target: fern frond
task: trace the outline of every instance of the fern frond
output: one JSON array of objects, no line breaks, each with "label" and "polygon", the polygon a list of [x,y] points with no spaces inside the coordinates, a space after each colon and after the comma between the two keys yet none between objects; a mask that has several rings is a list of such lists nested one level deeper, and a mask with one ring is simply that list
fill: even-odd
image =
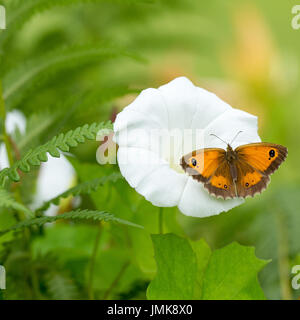
[{"label": "fern frond", "polygon": [[30,117],[27,120],[26,126],[26,130],[25,134],[21,133],[16,136],[15,141],[21,153],[28,150],[32,145],[36,145],[40,144],[40,137],[43,133],[47,132],[52,125],[56,122],[61,114],[58,112],[47,112],[43,113],[31,113]]},{"label": "fern frond", "polygon": [[30,171],[32,166],[39,166],[41,162],[45,162],[48,160],[47,153],[54,157],[60,157],[59,149],[64,152],[68,152],[71,147],[76,147],[80,143],[84,143],[87,138],[91,140],[96,139],[97,133],[101,130],[107,130],[112,129],[112,125],[110,121],[106,123],[94,123],[90,125],[87,124],[81,127],[69,131],[65,134],[61,134],[55,137],[47,143],[27,152],[23,158],[15,162],[12,167],[3,169],[0,173],[0,184],[3,184],[4,178],[7,177],[14,181],[19,181],[20,177],[17,170],[20,170],[26,173]]},{"label": "fern frond", "polygon": [[23,212],[29,217],[32,217],[33,215],[33,214],[30,210],[20,203],[17,202],[8,191],[1,187],[0,188],[0,207],[7,208],[15,209],[15,210]]},{"label": "fern frond", "polygon": [[68,6],[76,4],[85,3],[92,3],[115,2],[124,5],[132,4],[136,3],[137,4],[144,2],[145,3],[150,3],[155,0],[25,0],[9,0],[5,5],[9,14],[7,18],[7,29],[5,33],[1,34],[0,43],[0,48],[2,48],[6,43],[16,32],[19,29],[32,17],[37,14],[41,13],[54,7],[63,6]]},{"label": "fern frond", "polygon": [[29,93],[34,90],[39,86],[55,76],[60,71],[74,68],[92,63],[98,63],[104,60],[124,56],[139,59],[138,57],[110,44],[104,42],[100,44],[73,46],[67,48],[59,49],[47,54],[40,58],[23,63],[19,66],[16,66],[10,73],[3,75],[3,95],[8,109],[12,109],[21,100],[24,95]]},{"label": "fern frond", "polygon": [[114,182],[123,177],[120,173],[112,173],[112,174],[101,178],[97,178],[92,180],[81,183],[72,188],[71,188],[46,202],[39,208],[35,210],[38,212],[44,211],[48,209],[51,203],[54,204],[58,205],[61,198],[66,198],[71,195],[73,196],[77,196],[81,194],[90,194],[91,192],[96,190],[101,186],[108,182]]},{"label": "fern frond", "polygon": [[79,295],[79,290],[70,276],[61,272],[52,272],[46,276],[46,283],[47,291],[49,292],[51,299],[56,300],[75,300],[79,298],[80,294]]},{"label": "fern frond", "polygon": [[[111,117],[112,108],[106,106],[116,99],[131,94],[136,94],[140,93],[141,89],[130,89],[124,86],[107,87],[98,86],[92,88],[92,87],[87,90],[73,94],[68,97],[51,104],[51,112],[49,115],[48,106],[45,106],[45,114],[50,116],[43,121],[47,122],[51,121],[53,125],[53,119],[55,124],[49,131],[41,130],[40,133],[46,133],[46,135],[51,137],[51,131],[55,133],[60,131],[63,128],[72,129],[72,127],[79,125],[83,123],[88,123],[92,119],[96,117],[100,119],[107,119]],[[31,103],[22,105],[22,111],[34,117],[35,108],[37,103],[29,101]],[[42,122],[33,126],[29,133],[30,134],[36,132],[35,127],[45,127]],[[31,141],[31,138],[26,139],[27,131],[25,135],[21,140]],[[22,148],[18,145],[20,149]]]},{"label": "fern frond", "polygon": [[78,219],[89,220],[111,222],[115,222],[139,228],[143,228],[143,227],[132,222],[115,217],[113,214],[104,211],[88,210],[76,210],[54,216],[47,216],[25,220],[5,230],[0,231],[0,236],[10,231],[21,229],[26,227],[37,226],[41,226],[47,223],[54,222],[60,219],[69,219],[74,220]]}]

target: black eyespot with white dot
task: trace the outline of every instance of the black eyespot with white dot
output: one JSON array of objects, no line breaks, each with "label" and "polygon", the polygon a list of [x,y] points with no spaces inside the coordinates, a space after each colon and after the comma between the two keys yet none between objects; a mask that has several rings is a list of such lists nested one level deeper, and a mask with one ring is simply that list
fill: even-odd
[{"label": "black eyespot with white dot", "polygon": [[225,184],[224,187],[226,189],[229,187]]},{"label": "black eyespot with white dot", "polygon": [[248,182],[244,185],[247,187],[249,187],[249,183]]},{"label": "black eyespot with white dot", "polygon": [[197,160],[194,158],[192,158],[191,162],[194,167],[197,165]]},{"label": "black eyespot with white dot", "polygon": [[271,157],[272,159],[275,155],[275,150],[271,149],[269,152],[270,159]]}]

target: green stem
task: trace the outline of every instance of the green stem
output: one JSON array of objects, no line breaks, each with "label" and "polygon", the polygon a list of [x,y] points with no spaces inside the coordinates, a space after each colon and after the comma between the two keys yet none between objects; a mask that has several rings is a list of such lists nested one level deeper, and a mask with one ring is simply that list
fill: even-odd
[{"label": "green stem", "polygon": [[[2,137],[7,153],[10,167],[12,167],[14,163],[14,161],[12,151],[12,146],[10,138],[7,133],[6,128],[6,110],[3,95],[2,81],[0,79],[0,116],[2,123],[3,132],[2,133]],[[33,269],[31,273],[31,278],[33,287],[33,291],[34,291],[37,297],[41,296],[40,295],[40,292],[38,286],[38,280],[37,275],[35,269]],[[30,238],[30,234],[29,230],[25,229],[24,232],[24,238],[25,242],[28,246],[29,248]],[[22,200],[19,189],[17,186],[15,193],[16,199],[19,203],[22,203]],[[26,217],[24,213],[20,211],[18,211],[18,216],[21,221],[25,219]],[[31,251],[30,254],[32,255]]]},{"label": "green stem", "polygon": [[42,296],[41,295],[39,287],[39,282],[37,274],[35,268],[35,266],[33,266],[31,271],[30,278],[31,276],[32,287],[33,295],[33,299],[41,299]]},{"label": "green stem", "polygon": [[94,300],[93,282],[94,276],[94,270],[95,266],[96,258],[98,251],[101,234],[101,224],[100,224],[95,238],[93,250],[90,262],[89,272],[88,287],[88,296],[90,300]]},{"label": "green stem", "polygon": [[5,103],[3,97],[2,83],[0,80],[0,116],[2,121],[3,131],[3,139],[6,149],[10,166],[12,166],[14,162],[13,158],[12,153],[11,147],[8,135],[6,129],[6,123],[5,125],[6,119],[6,114]]},{"label": "green stem", "polygon": [[116,277],[109,288],[108,288],[103,297],[103,300],[107,300],[111,293],[118,283],[122,277],[123,275],[130,263],[128,261],[124,263],[124,264],[120,270]]},{"label": "green stem", "polygon": [[288,242],[287,229],[282,211],[277,210],[276,212],[278,235],[278,258],[279,272],[281,291],[283,301],[284,300],[292,300],[292,294],[290,284],[290,280],[289,275],[290,273],[289,268],[289,255]]},{"label": "green stem", "polygon": [[[4,142],[8,157],[10,168],[14,163],[14,161],[12,151],[12,147],[10,138],[7,133],[6,128],[6,111],[5,104],[3,96],[3,92],[2,83],[0,79],[0,114],[2,125],[3,130],[2,137]],[[16,200],[21,203],[22,203],[21,194],[20,196],[19,188],[17,187],[15,192]],[[20,220],[24,220],[26,218],[23,212],[18,212],[18,215]]]},{"label": "green stem", "polygon": [[163,208],[161,207],[159,208],[158,219],[158,230],[159,234],[163,234]]}]

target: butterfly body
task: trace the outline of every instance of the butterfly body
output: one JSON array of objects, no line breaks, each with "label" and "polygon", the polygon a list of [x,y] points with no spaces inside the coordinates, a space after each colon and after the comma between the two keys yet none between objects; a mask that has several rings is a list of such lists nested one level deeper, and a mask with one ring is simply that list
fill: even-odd
[{"label": "butterfly body", "polygon": [[266,143],[253,143],[240,146],[234,149],[228,144],[226,150],[219,148],[205,148],[194,151],[181,158],[181,165],[186,172],[198,181],[203,183],[205,188],[212,195],[225,199],[239,197],[245,198],[254,196],[255,194],[260,193],[266,188],[270,180],[270,176],[279,166],[285,159],[287,155],[287,148],[278,144]]}]

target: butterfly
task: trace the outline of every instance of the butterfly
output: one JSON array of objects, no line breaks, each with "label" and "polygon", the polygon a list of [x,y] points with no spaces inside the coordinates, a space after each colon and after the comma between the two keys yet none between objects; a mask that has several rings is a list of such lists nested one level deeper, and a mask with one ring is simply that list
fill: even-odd
[{"label": "butterfly", "polygon": [[242,145],[233,150],[230,144],[212,134],[227,144],[227,149],[217,148],[207,148],[196,150],[186,155],[181,158],[181,165],[184,170],[195,179],[204,184],[204,188],[211,194],[219,198],[226,199],[240,197],[244,198],[253,196],[260,193],[265,190],[270,180],[270,176],[281,164],[285,159],[288,152],[286,147],[277,144],[262,142]]}]

